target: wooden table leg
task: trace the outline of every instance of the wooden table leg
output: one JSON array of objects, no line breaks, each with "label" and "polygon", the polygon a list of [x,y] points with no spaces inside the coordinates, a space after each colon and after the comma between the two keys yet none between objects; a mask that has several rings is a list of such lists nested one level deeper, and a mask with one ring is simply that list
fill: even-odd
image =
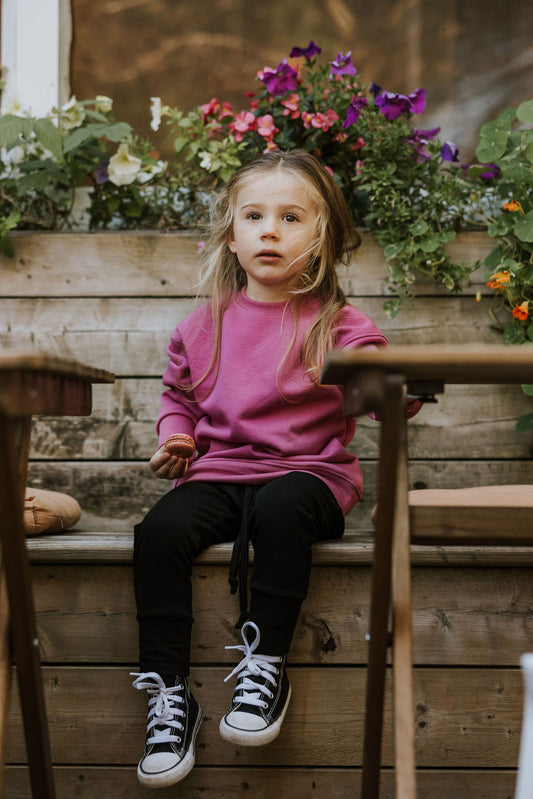
[{"label": "wooden table leg", "polygon": [[400,376],[392,375],[385,377],[385,395],[382,413],[377,510],[373,565],[369,653],[368,660],[363,755],[361,790],[361,799],[378,799],[379,791],[385,682],[391,589],[392,549],[399,461],[397,448],[400,431],[405,419],[405,398],[404,383]]},{"label": "wooden table leg", "polygon": [[17,669],[21,707],[24,725],[33,799],[55,799],[55,792],[48,729],[40,664],[39,644],[36,630],[30,568],[27,557],[23,524],[23,492],[25,484],[30,419],[14,420],[0,415],[0,508],[1,516],[0,535],[10,613],[10,632]]},{"label": "wooden table leg", "polygon": [[415,731],[412,644],[411,581],[409,509],[408,498],[407,422],[405,415],[398,434],[398,459],[394,530],[392,548],[393,668],[394,733],[395,747],[395,775],[396,799],[416,799],[415,742]]}]

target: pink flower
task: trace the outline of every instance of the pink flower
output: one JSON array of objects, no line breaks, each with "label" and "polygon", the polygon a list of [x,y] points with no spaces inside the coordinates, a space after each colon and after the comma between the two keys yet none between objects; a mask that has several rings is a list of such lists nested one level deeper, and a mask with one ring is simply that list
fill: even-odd
[{"label": "pink flower", "polygon": [[230,123],[228,127],[237,142],[243,141],[243,134],[249,131],[255,130],[257,125],[257,121],[253,113],[246,111],[240,111],[234,118],[233,122]]},{"label": "pink flower", "polygon": [[355,161],[355,170],[356,176],[360,176],[363,170],[363,161],[359,159]]},{"label": "pink flower", "polygon": [[290,114],[290,119],[296,119],[300,117],[300,112],[298,107],[300,98],[298,94],[292,92],[286,100],[281,100],[281,105],[284,106],[283,115],[286,116]]},{"label": "pink flower", "polygon": [[315,115],[311,113],[304,111],[301,115],[302,123],[303,121],[304,128],[309,129],[311,125]]},{"label": "pink flower", "polygon": [[332,178],[334,175],[332,168],[328,166],[324,166],[325,169]]},{"label": "pink flower", "polygon": [[268,139],[267,142],[265,149],[264,147],[263,153],[267,153],[271,151],[279,150],[279,148],[277,144],[272,140],[274,139]]},{"label": "pink flower", "polygon": [[218,98],[212,98],[209,103],[204,104],[200,105],[201,117],[204,124],[208,121],[209,117],[214,116],[218,113],[221,107]]},{"label": "pink flower", "polygon": [[256,121],[257,123],[257,132],[262,136],[269,141],[273,139],[274,135],[280,131],[275,125],[274,120],[272,115],[268,114],[261,117],[258,117]]},{"label": "pink flower", "polygon": [[315,115],[311,121],[311,125],[316,128],[320,128],[325,132],[329,130],[329,129],[339,118],[335,111],[329,108],[326,114],[319,112]]}]

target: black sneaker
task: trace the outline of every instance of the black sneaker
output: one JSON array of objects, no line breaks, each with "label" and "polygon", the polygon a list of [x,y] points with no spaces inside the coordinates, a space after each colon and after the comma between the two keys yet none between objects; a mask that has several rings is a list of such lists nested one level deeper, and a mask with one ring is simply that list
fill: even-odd
[{"label": "black sneaker", "polygon": [[145,786],[156,788],[171,785],[183,779],[193,768],[195,761],[194,749],[196,736],[202,720],[202,711],[189,689],[187,679],[177,676],[173,686],[167,687],[161,676],[153,671],[146,673],[131,673],[137,678],[132,685],[140,690],[147,688],[149,696],[149,706],[146,744],[144,754],[138,765],[137,773],[139,781]]},{"label": "black sneaker", "polygon": [[[291,695],[291,688],[285,671],[286,657],[255,654],[260,638],[259,628],[252,622],[246,622],[242,628],[244,645],[225,647],[229,649],[238,649],[245,655],[239,664],[225,680],[226,681],[236,674],[240,675],[229,711],[221,720],[219,728],[222,738],[236,744],[248,746],[259,746],[269,743],[278,736],[288,707]],[[248,628],[255,630],[255,639],[249,644],[244,631]]]}]

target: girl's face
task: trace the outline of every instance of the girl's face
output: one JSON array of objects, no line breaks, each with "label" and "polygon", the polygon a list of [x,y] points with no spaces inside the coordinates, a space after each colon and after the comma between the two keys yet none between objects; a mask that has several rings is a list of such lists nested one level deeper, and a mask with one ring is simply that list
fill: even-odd
[{"label": "girl's face", "polygon": [[251,176],[238,192],[236,200],[233,228],[228,244],[231,251],[235,253],[247,276],[246,292],[250,299],[262,302],[275,302],[289,299],[296,283],[297,277],[305,268],[316,244],[317,211],[303,180],[290,173],[278,171]]}]

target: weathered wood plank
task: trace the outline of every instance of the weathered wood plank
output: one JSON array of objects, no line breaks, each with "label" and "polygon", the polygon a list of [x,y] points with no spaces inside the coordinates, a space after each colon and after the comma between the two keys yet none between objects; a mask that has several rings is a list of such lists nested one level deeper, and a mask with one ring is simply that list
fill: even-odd
[{"label": "weathered wood plank", "polygon": [[[533,636],[533,584],[531,568],[431,568],[415,567],[412,571],[414,662],[419,665],[452,665],[517,666],[522,653],[530,647]],[[36,612],[42,660],[46,662],[81,663],[115,663],[136,662],[138,655],[132,566],[75,566],[43,565],[32,567]],[[314,567],[308,596],[303,606],[291,649],[290,663],[342,665],[365,664],[369,653],[365,638],[368,627],[370,592],[370,566]],[[228,592],[227,564],[216,567],[198,563],[193,571],[193,591],[195,611],[191,657],[195,664],[213,664],[234,661],[234,654],[223,648],[237,635],[232,628],[238,616],[238,600]]]},{"label": "weathered wood plank", "polygon": [[[170,487],[168,482],[155,478],[145,462],[73,461],[69,462],[34,462],[30,464],[28,484],[32,486],[65,492],[75,497],[82,507],[81,529],[103,532],[131,531],[133,526]],[[533,459],[526,460],[448,461],[418,460],[410,463],[410,488],[446,488],[462,486],[533,483]],[[370,515],[376,500],[375,460],[362,461],[365,484],[364,496],[347,518],[346,531],[355,533],[372,529]]]},{"label": "weathered wood plank", "polygon": [[[440,460],[466,457],[470,459],[497,458],[527,458],[533,456],[533,437],[516,431],[515,426],[518,417],[531,411],[533,403],[517,386],[472,386],[450,385],[435,404],[428,404],[409,424],[410,458],[433,458],[437,452]],[[160,378],[124,378],[109,386],[96,385],[93,390],[93,412],[89,418],[72,418],[66,426],[64,420],[53,417],[36,417],[32,427],[31,458],[56,460],[77,459],[149,459],[157,447],[155,420],[159,411],[162,386]],[[358,418],[356,436],[348,449],[362,459],[377,458],[380,426],[368,416]],[[470,444],[465,452],[465,441]]]},{"label": "weathered wood plank", "polygon": [[[92,363],[96,352],[100,364],[118,375],[151,376],[160,377],[167,364],[166,348],[170,334],[178,322],[194,309],[195,302],[191,299],[160,297],[131,297],[127,299],[112,297],[33,297],[0,299],[0,346],[5,347],[37,347],[58,356],[77,359],[85,363]],[[370,316],[389,338],[392,344],[459,344],[464,342],[494,344],[501,343],[501,334],[490,325],[488,314],[489,298],[476,303],[471,296],[419,297],[405,303],[400,313],[393,319],[387,318],[382,310],[385,298],[359,296],[348,299]]]},{"label": "weathered wood plank", "polygon": [[[184,232],[164,233],[144,232],[86,233],[74,234],[50,232],[41,234],[20,232],[13,234],[15,253],[13,260],[0,255],[3,295],[15,297],[42,296],[114,296],[121,297],[144,296],[186,296],[191,294],[198,260],[197,245],[200,236]],[[363,241],[349,266],[340,271],[341,283],[348,294],[356,296],[378,296],[386,294],[383,252],[371,234],[363,232]],[[493,247],[493,242],[481,233],[462,234],[448,247],[452,257],[461,260],[466,257],[472,264],[478,258],[483,259]],[[480,269],[473,277],[468,293],[485,290],[484,269]],[[431,295],[448,293],[429,282],[424,285],[422,293]],[[468,256],[463,255],[462,244],[467,248]]]},{"label": "weathered wood plank", "polygon": [[[277,769],[273,768],[208,768],[196,767],[190,775],[176,787],[158,789],[158,797],[176,797],[178,789],[180,799],[269,799],[275,796],[279,799],[323,799],[360,799],[360,770],[355,768],[332,769],[328,768]],[[516,777],[515,770],[450,770],[422,770],[417,777],[418,799],[509,799],[513,793]],[[56,766],[54,770],[58,799],[149,799],[154,793],[139,785],[134,767],[81,767]],[[25,767],[11,766],[6,769],[6,799],[26,799],[30,794],[29,778]],[[384,799],[394,799],[394,778],[390,770],[382,773],[380,796]]]},{"label": "weathered wood plank", "polygon": [[[361,750],[365,673],[364,668],[342,668],[342,678],[333,680],[331,669],[292,667],[289,674],[293,688],[293,700],[279,738],[266,747],[257,749],[236,747],[219,739],[218,724],[230,701],[234,686],[223,682],[228,668],[200,667],[191,672],[191,687],[205,711],[205,719],[199,734],[197,756],[198,765],[253,766],[359,766],[361,761]],[[520,669],[415,669],[415,700],[417,711],[417,761],[419,766],[430,768],[511,768],[517,764],[522,712],[522,682]],[[134,764],[142,751],[146,726],[146,696],[132,689],[127,668],[51,667],[43,668],[53,761],[63,764]],[[10,724],[7,759],[10,764],[25,763],[23,732],[14,700]],[[391,765],[390,695],[388,691],[385,712],[384,765]],[[325,706],[336,724],[324,725]]]}]

